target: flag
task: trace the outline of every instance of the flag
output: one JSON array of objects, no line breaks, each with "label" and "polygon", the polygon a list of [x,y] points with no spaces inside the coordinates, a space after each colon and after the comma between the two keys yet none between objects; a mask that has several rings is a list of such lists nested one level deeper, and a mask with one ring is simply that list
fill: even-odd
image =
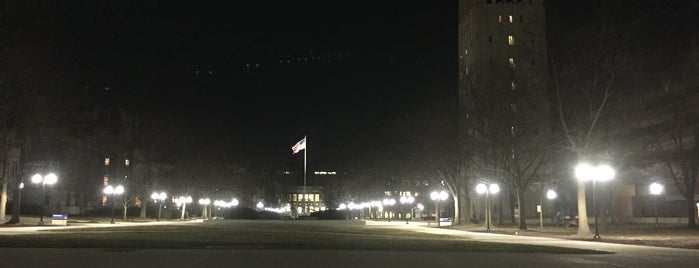
[{"label": "flag", "polygon": [[303,138],[303,139],[298,142],[292,147],[293,153],[294,154],[295,154],[306,148],[306,137]]}]

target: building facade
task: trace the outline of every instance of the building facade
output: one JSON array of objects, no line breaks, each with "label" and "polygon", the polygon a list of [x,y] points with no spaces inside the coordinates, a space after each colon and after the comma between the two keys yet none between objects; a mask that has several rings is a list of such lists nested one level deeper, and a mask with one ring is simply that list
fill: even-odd
[{"label": "building facade", "polygon": [[[548,79],[545,5],[543,0],[459,0],[458,45],[458,61],[459,129],[461,142],[462,157],[467,160],[475,150],[473,146],[478,144],[479,136],[501,135],[500,140],[511,142],[510,146],[512,159],[519,158],[524,161],[536,161],[532,156],[536,148],[526,141],[536,140],[543,142],[545,133],[550,133],[550,103],[547,85]],[[482,218],[484,213],[481,198],[473,193],[470,199],[464,199],[461,207],[468,207],[471,212],[462,216],[474,219]],[[513,209],[517,213],[516,203],[501,201],[497,203],[499,211]],[[536,215],[536,202],[529,202],[524,217],[532,217]],[[531,191],[524,191],[527,200],[538,200],[538,194]]]}]

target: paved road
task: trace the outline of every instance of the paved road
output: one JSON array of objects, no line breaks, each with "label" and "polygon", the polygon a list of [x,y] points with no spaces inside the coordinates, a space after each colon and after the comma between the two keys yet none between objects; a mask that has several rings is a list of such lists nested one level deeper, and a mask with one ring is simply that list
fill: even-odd
[{"label": "paved road", "polygon": [[[417,232],[425,232],[452,236],[462,239],[497,242],[545,245],[599,250],[609,252],[613,254],[593,254],[495,253],[408,251],[309,250],[228,249],[122,249],[27,249],[5,248],[0,249],[0,257],[3,267],[188,267],[367,267],[699,267],[699,250],[689,250],[603,243],[481,233],[432,228],[391,223],[386,225],[391,228],[404,228]],[[129,225],[109,225],[115,227]],[[144,223],[148,224],[165,224],[163,223]]]}]

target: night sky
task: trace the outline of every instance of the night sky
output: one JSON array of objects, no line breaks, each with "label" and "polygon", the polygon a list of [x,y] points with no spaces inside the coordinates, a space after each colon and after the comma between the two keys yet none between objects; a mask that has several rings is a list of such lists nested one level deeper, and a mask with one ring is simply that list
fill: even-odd
[{"label": "night sky", "polygon": [[[452,154],[456,151],[457,89],[457,1],[430,1],[417,4],[407,1],[331,1],[326,3],[275,1],[234,1],[230,3],[206,3],[183,1],[75,1],[70,3],[36,4],[18,13],[26,24],[42,20],[48,27],[28,27],[39,40],[27,48],[45,50],[54,57],[50,59],[77,78],[75,85],[82,94],[76,101],[91,102],[107,109],[121,107],[131,113],[157,121],[157,127],[166,133],[167,145],[160,156],[164,162],[227,165],[232,163],[253,168],[278,169],[299,168],[302,156],[292,156],[290,146],[308,134],[309,166],[334,169],[399,169],[414,156],[426,157]],[[629,46],[636,55],[656,55],[662,50],[666,55],[650,65],[663,66],[663,60],[671,61],[679,43],[696,33],[696,0],[665,3],[652,1],[618,1],[604,6],[610,8],[609,23],[630,32]],[[548,1],[547,36],[553,52],[570,44],[563,37],[590,35],[588,26],[598,24],[605,14],[596,13],[597,1]]]},{"label": "night sky", "polygon": [[[455,120],[456,102],[456,39],[457,13],[455,1],[415,4],[386,1],[332,1],[326,4],[280,1],[250,1],[220,4],[168,1],[159,3],[84,4],[73,9],[77,12],[68,15],[64,28],[75,41],[75,53],[70,58],[85,74],[85,89],[90,94],[108,96],[110,105],[119,105],[141,113],[160,113],[175,141],[171,149],[173,154],[222,159],[252,165],[280,166],[300,160],[299,156],[292,156],[290,146],[308,134],[309,161],[333,168],[362,163],[369,165],[378,159],[394,153],[396,148],[414,150],[412,146],[404,147],[394,131],[407,128],[411,135],[426,136],[437,129],[450,132],[449,120]],[[417,113],[439,119],[417,123],[409,117]]]}]

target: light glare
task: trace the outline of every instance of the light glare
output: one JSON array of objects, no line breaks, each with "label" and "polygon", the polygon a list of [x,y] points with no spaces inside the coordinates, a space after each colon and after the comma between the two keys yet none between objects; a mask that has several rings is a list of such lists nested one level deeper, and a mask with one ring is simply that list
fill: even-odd
[{"label": "light glare", "polygon": [[650,192],[650,193],[654,195],[658,195],[662,193],[664,186],[661,184],[657,183],[653,183],[649,186]]}]

